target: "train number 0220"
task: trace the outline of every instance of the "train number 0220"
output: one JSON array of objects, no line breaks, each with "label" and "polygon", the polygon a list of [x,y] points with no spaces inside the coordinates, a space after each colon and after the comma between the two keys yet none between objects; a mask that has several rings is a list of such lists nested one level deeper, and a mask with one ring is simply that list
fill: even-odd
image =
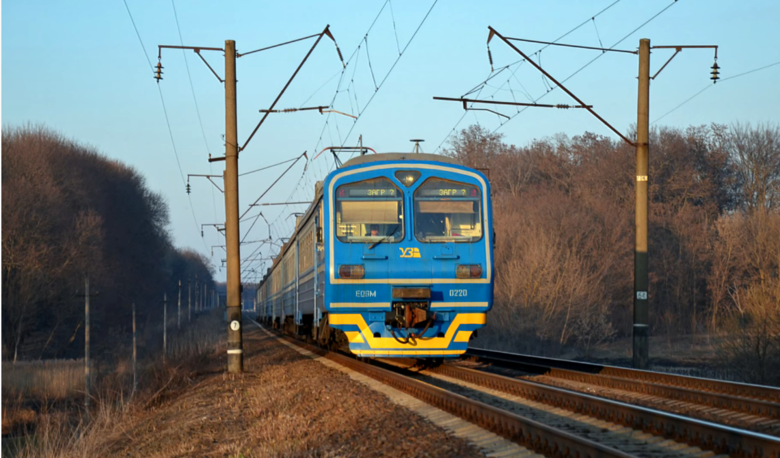
[{"label": "train number 0220", "polygon": [[449,290],[449,297],[467,297],[468,290],[464,289],[452,289],[454,290]]}]

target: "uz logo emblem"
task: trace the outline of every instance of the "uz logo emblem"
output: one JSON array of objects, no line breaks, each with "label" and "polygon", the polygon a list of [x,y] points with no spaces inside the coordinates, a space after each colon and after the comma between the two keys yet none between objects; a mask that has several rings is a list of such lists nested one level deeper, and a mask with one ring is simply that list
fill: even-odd
[{"label": "uz logo emblem", "polygon": [[403,258],[420,258],[421,256],[418,248],[412,248],[414,247],[406,248],[399,247],[399,250],[401,250],[401,254],[400,257]]}]

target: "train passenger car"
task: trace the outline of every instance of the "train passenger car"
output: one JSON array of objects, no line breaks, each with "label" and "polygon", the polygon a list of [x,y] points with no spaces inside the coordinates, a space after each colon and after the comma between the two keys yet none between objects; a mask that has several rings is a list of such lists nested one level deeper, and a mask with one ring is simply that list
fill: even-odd
[{"label": "train passenger car", "polygon": [[306,214],[299,218],[295,233],[279,255],[258,289],[258,302],[263,303],[261,319],[300,334],[309,334],[323,345],[348,346],[350,351],[360,356],[433,358],[454,357],[465,352],[473,332],[484,325],[493,301],[493,246],[492,213],[489,181],[478,171],[461,165],[453,159],[437,155],[391,153],[360,156],[349,161],[326,177],[323,184],[316,189],[316,197]]}]

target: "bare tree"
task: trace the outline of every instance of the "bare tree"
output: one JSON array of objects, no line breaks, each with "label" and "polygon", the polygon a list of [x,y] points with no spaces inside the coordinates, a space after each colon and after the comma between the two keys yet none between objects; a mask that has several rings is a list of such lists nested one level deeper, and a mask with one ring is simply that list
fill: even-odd
[{"label": "bare tree", "polygon": [[729,129],[725,146],[729,154],[734,161],[740,180],[743,203],[750,212],[759,209],[765,210],[777,207],[780,203],[780,127],[776,125],[759,124],[755,129],[748,124],[742,124],[736,123]]}]

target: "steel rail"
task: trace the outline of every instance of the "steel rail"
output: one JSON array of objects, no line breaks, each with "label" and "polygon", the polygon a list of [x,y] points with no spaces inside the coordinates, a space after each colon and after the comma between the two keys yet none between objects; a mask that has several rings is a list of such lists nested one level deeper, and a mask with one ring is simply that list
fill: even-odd
[{"label": "steel rail", "polygon": [[656,410],[531,382],[473,369],[446,364],[435,368],[425,370],[525,398],[618,424],[719,453],[742,456],[778,458],[780,454],[780,439],[767,435],[739,429]]},{"label": "steel rail", "polygon": [[429,384],[334,352],[330,352],[285,336],[283,337],[296,345],[413,396],[431,405],[448,412],[505,438],[546,456],[559,457],[613,457],[628,458],[632,455],[526,418],[468,398]]},{"label": "steel rail", "polygon": [[519,354],[476,348],[469,348],[465,355],[491,361],[499,361],[541,366],[551,368],[563,369],[585,373],[616,377],[679,387],[746,398],[751,398],[769,401],[776,404],[780,404],[780,389],[766,386],[686,376],[589,363]]},{"label": "steel rail", "polygon": [[780,419],[780,404],[772,402],[712,392],[703,391],[692,389],[607,375],[597,374],[589,374],[565,369],[549,368],[544,374],[548,376],[578,382],[657,396],[665,398],[729,410],[776,419]]}]

